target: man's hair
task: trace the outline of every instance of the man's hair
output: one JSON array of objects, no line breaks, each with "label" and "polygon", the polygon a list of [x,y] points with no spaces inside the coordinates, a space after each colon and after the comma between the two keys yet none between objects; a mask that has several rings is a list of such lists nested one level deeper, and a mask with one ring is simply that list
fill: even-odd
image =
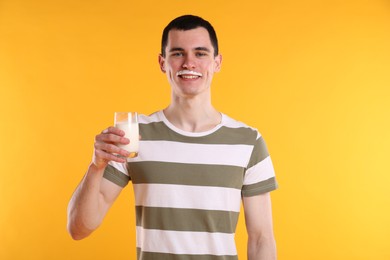
[{"label": "man's hair", "polygon": [[216,33],[212,25],[207,21],[200,17],[192,15],[185,15],[178,17],[171,21],[165,28],[163,32],[162,39],[161,50],[161,54],[164,58],[166,54],[165,50],[167,45],[169,31],[174,30],[182,30],[184,31],[194,29],[201,27],[205,28],[208,31],[211,42],[214,49],[214,56],[217,56],[219,52],[218,47],[218,42]]}]

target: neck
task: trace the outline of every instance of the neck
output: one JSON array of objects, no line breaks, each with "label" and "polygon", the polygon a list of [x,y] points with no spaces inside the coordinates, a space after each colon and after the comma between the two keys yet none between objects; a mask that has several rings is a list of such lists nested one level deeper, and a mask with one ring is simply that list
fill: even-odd
[{"label": "neck", "polygon": [[187,98],[173,97],[171,103],[164,111],[166,118],[174,125],[178,128],[185,131],[192,132],[202,132],[207,131],[212,129],[216,126],[221,123],[221,115],[211,104],[210,100],[207,100],[195,97],[191,98]]}]

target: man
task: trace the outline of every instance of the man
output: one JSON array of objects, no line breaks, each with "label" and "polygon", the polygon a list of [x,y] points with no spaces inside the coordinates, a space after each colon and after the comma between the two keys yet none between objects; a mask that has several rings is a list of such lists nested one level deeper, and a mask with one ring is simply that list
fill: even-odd
[{"label": "man", "polygon": [[187,15],[175,19],[164,29],[161,54],[159,60],[161,70],[166,74],[171,87],[171,102],[168,107],[149,116],[139,116],[141,138],[138,158],[123,159],[130,154],[116,145],[130,143],[122,131],[113,127],[109,127],[96,137],[94,155],[87,172],[72,197],[68,209],[68,229],[73,239],[82,239],[91,234],[102,222],[104,217],[124,186],[131,180],[133,184],[136,208],[137,242],[137,259],[237,259],[234,235],[242,199],[248,235],[248,259],[276,260],[276,248],[273,234],[271,204],[269,192],[277,188],[272,164],[263,139],[256,129],[251,128],[217,111],[211,104],[210,86],[214,74],[220,70],[222,58],[218,51],[218,43],[214,29],[208,22],[199,17]]}]

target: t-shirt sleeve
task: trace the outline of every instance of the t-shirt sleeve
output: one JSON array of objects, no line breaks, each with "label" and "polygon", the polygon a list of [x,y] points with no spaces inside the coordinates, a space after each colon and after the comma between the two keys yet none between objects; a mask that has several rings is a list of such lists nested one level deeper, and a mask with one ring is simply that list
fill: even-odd
[{"label": "t-shirt sleeve", "polygon": [[265,193],[277,189],[278,185],[275,176],[274,168],[264,140],[262,136],[258,134],[248,165],[246,169],[244,177],[244,181],[242,189],[242,196],[246,197],[253,196]]},{"label": "t-shirt sleeve", "polygon": [[130,177],[127,170],[126,164],[123,164],[111,161],[106,168],[103,177],[121,187],[125,187],[128,183],[130,181]]}]

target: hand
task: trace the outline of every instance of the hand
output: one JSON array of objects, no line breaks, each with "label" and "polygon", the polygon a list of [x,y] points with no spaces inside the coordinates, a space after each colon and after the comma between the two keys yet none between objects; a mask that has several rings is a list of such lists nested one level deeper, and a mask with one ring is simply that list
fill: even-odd
[{"label": "hand", "polygon": [[[125,163],[127,157],[131,154],[127,151],[118,147],[117,144],[127,144],[131,141],[129,139],[124,137],[125,132],[117,128],[113,127],[109,127],[103,131],[95,137],[94,150],[93,158],[92,163],[99,169],[103,169],[107,166],[109,161],[113,161],[121,163]],[[119,156],[125,157],[123,158]]]}]

